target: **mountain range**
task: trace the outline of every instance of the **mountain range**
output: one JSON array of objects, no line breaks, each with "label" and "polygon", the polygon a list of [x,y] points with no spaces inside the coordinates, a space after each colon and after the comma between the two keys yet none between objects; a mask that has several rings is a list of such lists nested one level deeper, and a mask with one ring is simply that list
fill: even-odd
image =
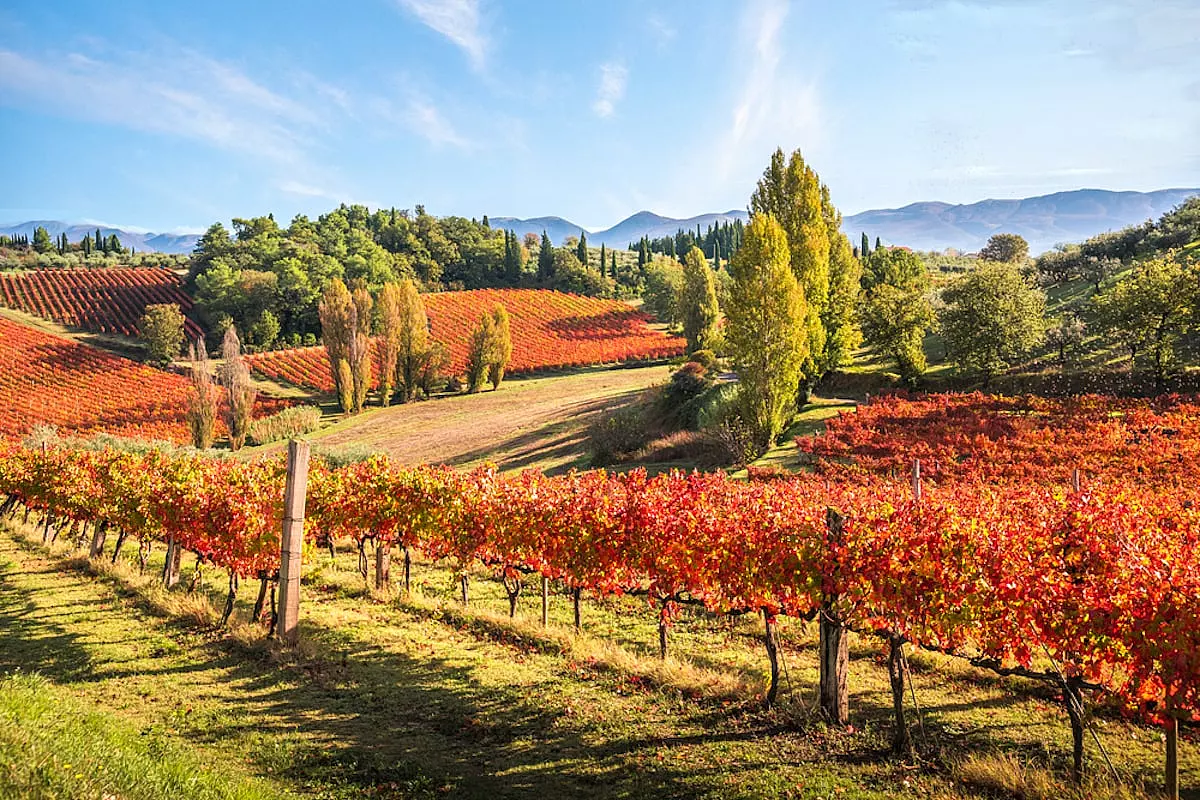
[{"label": "mountain range", "polygon": [[[969,204],[919,202],[895,209],[870,210],[844,217],[843,230],[856,245],[861,232],[892,245],[902,245],[923,251],[951,248],[969,252],[979,250],[992,234],[1002,232],[1017,233],[1027,239],[1034,254],[1046,251],[1058,243],[1080,241],[1096,234],[1157,218],[1193,195],[1200,195],[1200,188],[1177,188],[1146,192],[1083,189],[1021,199],[985,200]],[[674,234],[679,229],[690,230],[749,217],[743,209],[679,219],[641,211],[605,230],[586,231],[589,244],[623,248],[647,235],[652,239]],[[195,247],[198,235],[149,233],[99,226],[104,237],[115,233],[124,245],[142,252],[188,253]],[[489,220],[492,227],[514,230],[518,235],[546,233],[559,246],[570,236],[577,236],[586,229],[557,215],[524,219],[499,216]],[[54,238],[65,231],[73,243],[97,229],[95,225],[66,223],[58,221],[32,221],[0,226],[0,235],[32,235],[35,228],[42,225]]]}]

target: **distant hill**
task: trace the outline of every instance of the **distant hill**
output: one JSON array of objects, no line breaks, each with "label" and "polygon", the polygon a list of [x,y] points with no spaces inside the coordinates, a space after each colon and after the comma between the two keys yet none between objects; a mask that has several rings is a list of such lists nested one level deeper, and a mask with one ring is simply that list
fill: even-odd
[{"label": "distant hill", "polygon": [[[596,246],[603,244],[622,250],[646,235],[653,239],[675,234],[680,229],[694,229],[699,223],[704,231],[710,225],[735,219],[748,220],[748,214],[744,211],[735,210],[722,213],[712,213],[684,219],[666,217],[647,211],[641,211],[607,229],[594,231],[586,230],[589,245]],[[540,236],[544,229],[554,244],[561,245],[569,235],[578,237],[583,227],[557,216],[526,219],[510,217],[489,217],[491,227],[514,230],[520,237],[530,231]]]},{"label": "distant hill", "polygon": [[[843,230],[856,245],[863,231],[874,241],[877,236],[888,243],[923,250],[941,250],[948,248],[977,252],[993,233],[1004,232],[1018,233],[1029,241],[1032,254],[1038,254],[1061,242],[1079,242],[1096,234],[1159,217],[1192,195],[1200,194],[1200,189],[1175,188],[1143,193],[1085,189],[1021,199],[989,200],[957,205],[940,202],[917,202],[901,208],[870,210],[844,218]],[[677,219],[642,210],[606,230],[587,230],[588,243],[622,249],[644,237],[661,238],[682,229],[689,230],[749,217],[744,209]],[[142,252],[191,253],[199,237],[194,234],[138,233],[100,225],[102,235],[117,234],[123,244]],[[557,215],[524,219],[494,215],[489,221],[492,227],[513,230],[520,236],[530,232],[540,236],[544,230],[557,246],[586,229]],[[41,224],[54,237],[65,231],[74,243],[97,226],[50,221],[31,221],[0,227],[0,235],[24,234],[32,238],[34,229]]]},{"label": "distant hill", "polygon": [[971,204],[955,205],[938,202],[919,202],[897,209],[872,210],[844,218],[843,229],[855,244],[861,232],[866,232],[872,241],[878,236],[889,244],[908,246],[920,250],[940,250],[951,247],[966,251],[978,251],[993,233],[1006,232],[1019,234],[1029,241],[1031,253],[1038,254],[1061,242],[1077,242],[1101,233],[1159,217],[1193,195],[1200,194],[1200,189],[1167,189],[1145,193],[1084,189],[1022,199],[1006,200],[985,200]]},{"label": "distant hill", "polygon": [[85,235],[93,234],[98,227],[103,236],[117,235],[124,247],[130,247],[139,252],[158,252],[174,254],[182,254],[191,253],[199,238],[199,234],[174,234],[143,232],[134,232],[102,225],[68,223],[60,221],[36,220],[7,225],[0,224],[0,235],[8,236],[17,235],[26,235],[32,240],[35,229],[40,226],[46,228],[52,238],[66,232],[69,242],[74,243],[81,241]]}]

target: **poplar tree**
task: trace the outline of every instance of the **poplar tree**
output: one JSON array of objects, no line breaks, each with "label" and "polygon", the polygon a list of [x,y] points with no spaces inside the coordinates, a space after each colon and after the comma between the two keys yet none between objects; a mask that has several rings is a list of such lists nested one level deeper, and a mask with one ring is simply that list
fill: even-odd
[{"label": "poplar tree", "polygon": [[508,313],[504,306],[498,303],[492,309],[493,327],[493,340],[491,344],[488,371],[488,378],[494,390],[499,388],[511,359],[513,349],[511,335],[510,321]]},{"label": "poplar tree", "polygon": [[380,367],[379,386],[381,405],[385,407],[389,406],[394,392],[399,354],[401,330],[401,295],[400,288],[396,283],[388,282],[381,288],[378,300],[380,328]]},{"label": "poplar tree", "polygon": [[224,412],[230,439],[231,450],[237,451],[244,445],[253,417],[253,410],[257,395],[249,370],[242,357],[240,342],[235,325],[230,325],[226,330],[222,344],[222,354],[223,362],[220,373],[221,384],[225,391],[226,401]]},{"label": "poplar tree", "polygon": [[354,413],[354,380],[349,361],[350,342],[357,329],[357,310],[350,292],[340,279],[333,279],[327,287],[318,306],[323,339],[339,404],[344,413]]},{"label": "poplar tree", "polygon": [[702,251],[696,247],[692,247],[685,256],[683,270],[683,286],[680,298],[680,314],[682,318],[684,335],[687,340],[687,350],[689,354],[701,349],[710,349],[716,341],[719,309],[712,273]]},{"label": "poplar tree", "polygon": [[794,275],[786,232],[771,214],[755,213],[746,229],[742,246],[729,264],[733,280],[730,291],[726,330],[727,345],[738,375],[743,418],[753,432],[755,445],[760,452],[765,451],[783,429],[794,409],[795,394],[808,348],[807,312],[803,289]]}]

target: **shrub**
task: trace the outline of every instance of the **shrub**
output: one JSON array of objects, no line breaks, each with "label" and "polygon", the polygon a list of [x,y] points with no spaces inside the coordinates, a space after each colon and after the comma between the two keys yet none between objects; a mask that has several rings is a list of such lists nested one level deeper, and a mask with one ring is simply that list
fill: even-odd
[{"label": "shrub", "polygon": [[695,405],[696,427],[702,430],[706,430],[717,427],[726,421],[737,416],[740,400],[739,395],[740,385],[736,383],[722,383],[713,386],[696,400]]},{"label": "shrub", "polygon": [[320,409],[315,406],[302,405],[288,408],[275,414],[255,420],[251,423],[248,434],[248,440],[253,445],[262,445],[303,435],[315,431],[320,425],[322,414]]},{"label": "shrub", "polygon": [[688,360],[695,362],[703,366],[705,370],[711,372],[718,366],[716,354],[710,349],[699,349],[692,353]]},{"label": "shrub", "polygon": [[662,411],[665,420],[670,427],[680,429],[695,430],[697,426],[696,412],[697,408],[696,402],[712,385],[712,380],[708,375],[705,367],[694,361],[690,361],[674,372],[662,395]]},{"label": "shrub", "polygon": [[588,436],[592,453],[592,465],[597,466],[606,466],[628,458],[631,454],[644,447],[651,437],[647,430],[647,417],[644,404],[636,402],[604,415],[589,427]]}]

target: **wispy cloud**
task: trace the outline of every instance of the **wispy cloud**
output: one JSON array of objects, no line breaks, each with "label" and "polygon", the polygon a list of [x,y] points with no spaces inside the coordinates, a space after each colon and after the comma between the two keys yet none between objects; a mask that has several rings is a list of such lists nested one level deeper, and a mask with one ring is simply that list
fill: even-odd
[{"label": "wispy cloud", "polygon": [[762,160],[766,155],[750,147],[766,139],[786,148],[811,145],[820,132],[821,113],[816,83],[812,77],[781,70],[783,47],[781,35],[789,12],[788,0],[757,0],[747,6],[742,18],[740,51],[749,53],[749,58],[743,67],[744,76],[739,82],[742,88],[735,101],[723,151],[726,155],[721,170],[728,174],[736,154],[750,152],[755,160]]},{"label": "wispy cloud", "polygon": [[474,68],[483,69],[489,43],[481,28],[480,0],[397,0],[400,6],[415,16],[425,25],[445,37],[466,52]]},{"label": "wispy cloud", "polygon": [[322,117],[300,102],[269,89],[233,67],[191,51],[173,52],[170,58],[160,59],[149,53],[124,53],[103,62],[79,53],[33,57],[0,48],[0,100],[18,103],[36,102],[39,108],[103,123],[201,141],[220,148],[283,162],[298,161],[309,137],[326,126]]},{"label": "wispy cloud", "polygon": [[402,99],[398,102],[383,98],[376,98],[371,101],[368,114],[385,125],[402,128],[424,139],[436,147],[449,146],[465,150],[474,149],[475,143],[459,131],[442,110],[426,94],[410,88],[403,91]]},{"label": "wispy cloud", "polygon": [[647,26],[655,39],[660,49],[664,48],[671,44],[676,37],[678,32],[676,28],[657,13],[650,15],[647,19]]},{"label": "wispy cloud", "polygon": [[600,66],[600,77],[596,99],[593,104],[593,110],[599,117],[606,118],[612,116],[615,111],[616,104],[623,98],[628,80],[628,68],[620,62],[608,62]]}]

